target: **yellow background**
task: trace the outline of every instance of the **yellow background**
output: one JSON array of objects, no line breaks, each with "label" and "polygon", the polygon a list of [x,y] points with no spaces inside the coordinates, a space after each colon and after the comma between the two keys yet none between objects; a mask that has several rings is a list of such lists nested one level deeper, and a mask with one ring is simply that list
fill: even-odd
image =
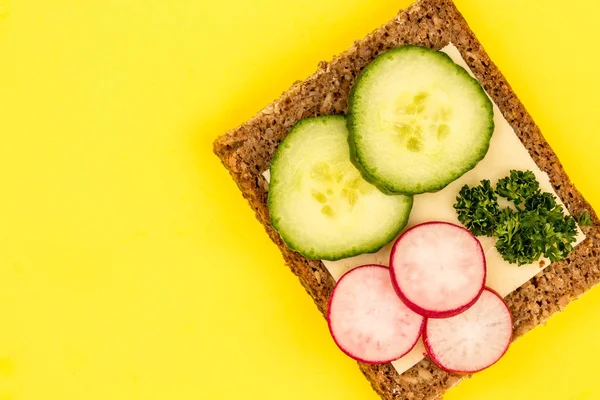
[{"label": "yellow background", "polygon": [[[308,76],[320,60],[326,60],[394,16],[408,0],[52,0],[0,0],[0,400],[104,399],[377,399],[355,364],[334,346],[321,315],[293,276],[212,151],[212,142],[218,135],[249,118],[298,79]],[[457,0],[459,8],[545,133],[575,183],[596,209],[600,209],[599,167],[600,85],[597,44],[600,6],[595,0],[572,2],[544,0]],[[500,363],[450,392],[447,399],[528,399],[584,400],[600,398],[597,361],[600,357],[600,290],[594,290],[570,306],[568,310],[516,343]]]}]

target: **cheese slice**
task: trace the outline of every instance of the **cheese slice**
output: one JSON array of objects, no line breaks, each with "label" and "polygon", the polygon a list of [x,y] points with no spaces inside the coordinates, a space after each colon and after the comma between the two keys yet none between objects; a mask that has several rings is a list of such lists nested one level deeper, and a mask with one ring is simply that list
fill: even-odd
[{"label": "cheese slice", "polygon": [[[428,221],[444,221],[460,225],[454,206],[459,190],[464,185],[474,186],[479,184],[482,179],[489,179],[493,185],[497,180],[509,175],[510,169],[531,170],[539,181],[542,191],[553,193],[556,197],[558,203],[565,207],[556,194],[550,182],[548,175],[539,169],[495,103],[493,107],[495,127],[488,152],[483,160],[473,169],[439,192],[422,194],[414,197],[414,205],[406,228]],[[550,264],[549,260],[542,259],[532,264],[519,266],[505,262],[495,248],[495,238],[485,237],[478,237],[484,249],[487,263],[487,274],[486,285],[505,297],[535,276]],[[361,255],[336,261],[322,261],[325,266],[336,281],[347,271],[360,265],[369,264],[378,264],[389,266],[390,253],[393,241],[376,253]],[[391,363],[400,375],[423,359],[426,353],[421,339],[413,350],[402,358]],[[452,43],[440,50],[450,56],[455,62],[463,67],[474,77],[459,51]],[[576,245],[586,238],[579,228]],[[264,176],[269,179],[269,171],[265,171]]]}]

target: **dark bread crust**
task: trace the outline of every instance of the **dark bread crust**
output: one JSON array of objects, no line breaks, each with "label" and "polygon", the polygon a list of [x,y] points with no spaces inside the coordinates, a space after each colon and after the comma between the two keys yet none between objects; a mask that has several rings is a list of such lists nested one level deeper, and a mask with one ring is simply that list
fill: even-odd
[{"label": "dark bread crust", "polygon": [[[439,49],[451,42],[459,49],[464,59],[492,98],[540,168],[548,174],[557,193],[573,215],[588,210],[595,225],[582,228],[587,237],[565,261],[553,264],[507,297],[514,319],[515,339],[543,322],[600,281],[600,222],[591,207],[571,182],[554,152],[544,138],[533,120],[498,69],[490,59],[451,0],[420,0],[378,29],[329,62],[320,63],[317,72],[303,82],[297,82],[278,99],[253,118],[214,141],[214,151],[228,170],[271,238],[280,249],[286,262],[315,302],[320,311],[325,314],[329,296],[335,282],[321,262],[308,260],[286,247],[270,223],[266,200],[268,184],[261,174],[267,169],[278,144],[296,122],[303,118],[329,114],[342,114],[346,111],[348,94],[359,72],[380,53],[403,44],[422,45]],[[425,359],[400,376],[391,365],[358,365],[382,399],[436,399],[463,377],[446,373]]]}]

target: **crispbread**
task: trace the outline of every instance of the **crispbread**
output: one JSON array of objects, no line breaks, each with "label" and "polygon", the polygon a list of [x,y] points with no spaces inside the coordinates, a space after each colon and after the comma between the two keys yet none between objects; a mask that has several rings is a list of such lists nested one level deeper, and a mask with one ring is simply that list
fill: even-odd
[{"label": "crispbread", "polygon": [[[296,122],[305,117],[330,114],[343,114],[346,110],[348,94],[355,79],[364,66],[385,50],[404,44],[417,44],[439,49],[451,42],[459,49],[466,62],[497,105],[539,167],[548,174],[556,192],[573,215],[588,210],[595,225],[582,228],[587,237],[564,262],[553,264],[506,298],[514,317],[515,339],[541,323],[600,281],[600,221],[590,206],[570,181],[559,161],[529,114],[498,69],[489,58],[462,16],[450,0],[421,0],[400,12],[396,18],[376,30],[328,63],[322,61],[316,73],[304,81],[296,83],[277,100],[251,119],[215,141],[214,150],[228,170],[271,238],[280,249],[286,262],[315,302],[321,312],[325,313],[329,296],[335,282],[321,262],[307,259],[287,248],[271,226],[266,202],[268,185],[261,173],[269,168],[269,163],[278,144]],[[358,365],[383,399],[435,399],[463,377],[441,371],[426,358],[400,376],[390,364],[380,365]]]}]

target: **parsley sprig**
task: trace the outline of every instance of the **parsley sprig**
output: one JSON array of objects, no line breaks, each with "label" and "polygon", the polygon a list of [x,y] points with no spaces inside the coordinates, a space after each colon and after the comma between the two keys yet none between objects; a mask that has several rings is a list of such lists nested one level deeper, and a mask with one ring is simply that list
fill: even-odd
[{"label": "parsley sprig", "polygon": [[592,226],[593,224],[593,222],[590,215],[587,211],[585,211],[578,215],[578,222],[580,226]]},{"label": "parsley sprig", "polygon": [[454,206],[458,213],[458,219],[470,232],[477,236],[493,236],[495,222],[499,213],[499,207],[496,194],[492,188],[489,180],[482,180],[481,185],[471,188],[466,185],[462,187],[457,198],[457,202]]},{"label": "parsley sprig", "polygon": [[531,197],[540,192],[539,183],[534,174],[530,171],[523,171],[511,170],[509,176],[499,180],[496,186],[496,192],[501,196],[513,202],[517,206],[518,206],[526,202]]},{"label": "parsley sprig", "polygon": [[[454,207],[457,211],[459,221],[476,236],[492,236],[497,238],[496,247],[504,260],[519,265],[529,264],[538,260],[542,256],[546,257],[552,262],[563,260],[573,249],[577,233],[577,227],[574,217],[565,214],[563,208],[557,203],[553,194],[542,192],[535,176],[531,171],[521,171],[511,170],[510,175],[497,182],[495,192],[488,180],[483,180],[480,185],[472,187],[466,185],[461,188]],[[497,195],[512,202],[514,206],[500,209]]]}]

